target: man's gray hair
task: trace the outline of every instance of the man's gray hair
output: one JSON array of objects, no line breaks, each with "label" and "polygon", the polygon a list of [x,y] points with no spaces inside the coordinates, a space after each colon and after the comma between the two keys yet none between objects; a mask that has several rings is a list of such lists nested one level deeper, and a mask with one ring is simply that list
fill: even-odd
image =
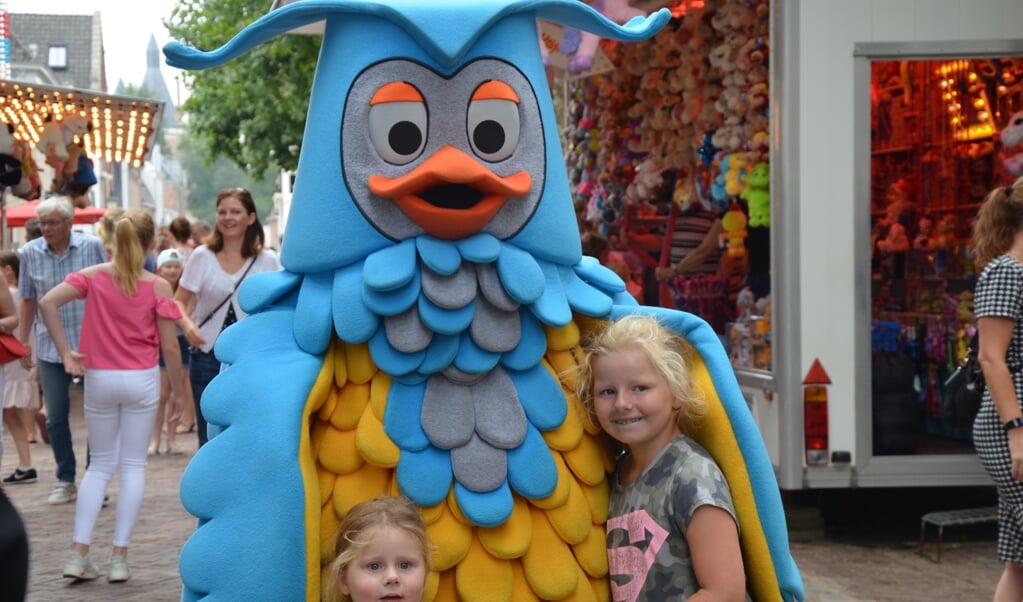
[{"label": "man's gray hair", "polygon": [[66,221],[72,221],[74,214],[74,208],[70,200],[65,196],[54,196],[40,202],[37,208],[37,215],[41,218],[55,214],[60,214]]}]

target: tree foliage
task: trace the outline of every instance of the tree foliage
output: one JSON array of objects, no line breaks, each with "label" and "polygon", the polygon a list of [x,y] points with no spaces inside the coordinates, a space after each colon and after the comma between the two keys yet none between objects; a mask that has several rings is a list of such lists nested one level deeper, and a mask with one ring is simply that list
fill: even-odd
[{"label": "tree foliage", "polygon": [[275,172],[268,171],[266,177],[254,179],[224,157],[219,157],[210,163],[195,151],[189,138],[184,137],[179,146],[180,159],[182,167],[188,174],[188,210],[197,218],[214,223],[216,211],[215,202],[217,193],[224,188],[242,187],[250,191],[256,204],[259,217],[265,223],[273,207],[273,195],[275,191]]},{"label": "tree foliage", "polygon": [[[197,151],[211,163],[218,157],[224,157],[257,179],[272,168],[296,169],[309,98],[320,42],[319,36],[282,35],[253,49],[221,67],[185,73],[184,81],[190,95],[181,108],[186,116],[186,127]],[[210,50],[220,47],[246,26],[265,14],[270,4],[267,0],[179,0],[170,18],[165,24],[174,40],[199,49]]]}]

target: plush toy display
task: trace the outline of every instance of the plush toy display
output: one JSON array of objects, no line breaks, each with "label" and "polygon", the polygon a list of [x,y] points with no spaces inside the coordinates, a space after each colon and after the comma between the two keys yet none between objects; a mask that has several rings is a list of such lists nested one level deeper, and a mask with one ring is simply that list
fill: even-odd
[{"label": "plush toy display", "polygon": [[1023,175],[1023,110],[1011,116],[1005,128],[1001,131],[1000,135],[1003,147],[1002,159],[1004,168],[1015,178]]},{"label": "plush toy display", "polygon": [[173,42],[164,49],[170,64],[186,70],[215,67],[278,35],[321,20],[325,26],[281,259],[283,271],[253,275],[240,287],[240,302],[250,315],[225,330],[214,351],[227,365],[202,396],[203,413],[220,432],[196,453],[181,479],[182,501],[200,524],[181,552],[184,600],[318,600],[322,567],[339,521],[355,503],[384,494],[403,494],[420,506],[435,553],[424,600],[610,600],[605,529],[612,461],[572,390],[582,337],[605,321],[636,312],[650,313],[689,340],[696,350],[692,371],[711,408],[695,436],[722,465],[735,501],[750,592],[756,601],[803,599],[802,584],[790,554],[780,495],[769,458],[718,337],[703,320],[680,311],[638,307],[620,278],[592,258],[583,256],[549,88],[535,33],[538,18],[621,41],[647,40],[670,19],[667,9],[620,26],[578,0],[439,0],[300,0],[269,12],[215,51],[203,52]]},{"label": "plush toy display", "polygon": [[81,115],[71,115],[60,121],[54,120],[46,122],[36,148],[47,157],[49,162],[65,161],[68,157],[67,145],[73,141],[75,136],[84,136],[89,130],[89,121]]}]

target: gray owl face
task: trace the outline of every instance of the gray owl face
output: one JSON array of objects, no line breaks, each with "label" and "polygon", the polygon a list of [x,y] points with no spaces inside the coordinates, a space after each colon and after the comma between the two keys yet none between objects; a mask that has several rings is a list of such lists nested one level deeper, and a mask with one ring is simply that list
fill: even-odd
[{"label": "gray owl face", "polygon": [[445,240],[458,240],[483,231],[503,240],[513,236],[530,220],[542,195],[545,169],[545,150],[539,109],[533,88],[520,71],[505,61],[485,57],[471,62],[448,78],[418,63],[406,60],[390,60],[371,65],[354,80],[345,102],[341,133],[342,174],[358,208],[375,227],[395,241],[426,233]]}]

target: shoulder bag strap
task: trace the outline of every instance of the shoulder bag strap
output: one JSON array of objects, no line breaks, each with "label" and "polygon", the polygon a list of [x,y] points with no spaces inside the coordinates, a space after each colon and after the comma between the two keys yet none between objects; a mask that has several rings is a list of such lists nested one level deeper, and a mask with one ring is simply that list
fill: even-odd
[{"label": "shoulder bag strap", "polygon": [[236,282],[232,292],[209,313],[197,326],[200,328],[205,325],[217,312],[225,304],[231,299],[241,283],[245,278],[255,262],[257,256],[253,256],[240,279]]}]

